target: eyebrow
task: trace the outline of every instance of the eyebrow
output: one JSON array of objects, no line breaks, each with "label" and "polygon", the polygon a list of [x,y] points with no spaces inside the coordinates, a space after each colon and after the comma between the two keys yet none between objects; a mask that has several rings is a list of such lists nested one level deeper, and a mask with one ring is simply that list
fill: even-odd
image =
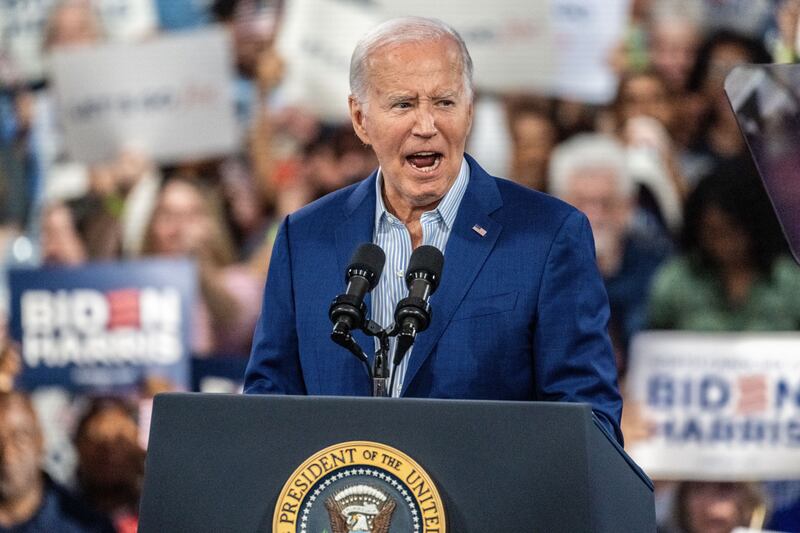
[{"label": "eyebrow", "polygon": [[386,98],[389,103],[396,103],[409,100],[414,100],[418,98],[418,97],[409,93],[396,93],[390,94]]},{"label": "eyebrow", "polygon": [[[391,104],[397,103],[410,100],[418,100],[420,96],[409,93],[395,93],[387,96],[387,101]],[[430,97],[431,100],[456,99],[458,94],[456,91],[449,90],[441,93],[437,93]]]}]

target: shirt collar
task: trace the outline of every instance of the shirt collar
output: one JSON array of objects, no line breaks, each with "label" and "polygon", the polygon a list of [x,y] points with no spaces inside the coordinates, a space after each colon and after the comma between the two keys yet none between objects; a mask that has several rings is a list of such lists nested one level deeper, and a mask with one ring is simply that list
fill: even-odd
[{"label": "shirt collar", "polygon": [[[457,214],[458,208],[466,190],[470,176],[470,169],[466,159],[462,159],[461,167],[455,181],[448,191],[439,203],[436,208],[423,214],[423,216],[428,213],[436,213],[441,218],[448,230],[451,230]],[[386,209],[382,195],[382,184],[383,180],[382,171],[379,167],[377,174],[376,181],[376,205],[374,229],[376,232],[385,216],[387,219],[395,217]]]}]

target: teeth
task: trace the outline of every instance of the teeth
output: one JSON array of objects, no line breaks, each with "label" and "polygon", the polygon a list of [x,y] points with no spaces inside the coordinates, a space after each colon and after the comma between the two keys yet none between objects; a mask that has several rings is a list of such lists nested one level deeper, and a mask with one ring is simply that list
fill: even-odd
[{"label": "teeth", "polygon": [[[441,161],[441,157],[436,157],[434,162],[432,165],[425,167],[420,167],[413,163],[413,161],[409,161],[412,166],[416,169],[422,172],[426,173],[435,171],[439,166]],[[431,156],[435,153],[430,153]]]}]

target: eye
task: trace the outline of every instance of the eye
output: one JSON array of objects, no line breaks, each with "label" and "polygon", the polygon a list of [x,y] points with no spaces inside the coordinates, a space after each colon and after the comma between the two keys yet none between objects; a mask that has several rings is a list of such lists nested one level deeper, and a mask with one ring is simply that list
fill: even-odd
[{"label": "eye", "polygon": [[411,106],[410,102],[395,102],[392,107],[395,109],[407,109],[411,108]]},{"label": "eye", "polygon": [[453,100],[445,99],[443,100],[438,101],[438,105],[441,107],[452,107],[456,104]]}]

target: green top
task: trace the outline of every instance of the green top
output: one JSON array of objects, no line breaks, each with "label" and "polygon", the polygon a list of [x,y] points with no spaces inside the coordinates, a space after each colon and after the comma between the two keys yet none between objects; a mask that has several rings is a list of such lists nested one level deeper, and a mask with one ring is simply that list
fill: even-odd
[{"label": "green top", "polygon": [[771,279],[758,278],[751,287],[749,296],[742,304],[735,306],[729,303],[724,294],[721,281],[707,273],[698,274],[692,270],[687,257],[679,256],[666,263],[655,275],[649,299],[649,328],[654,329],[672,329],[702,331],[780,331],[800,329],[800,269],[789,258],[783,257],[775,261]]}]

